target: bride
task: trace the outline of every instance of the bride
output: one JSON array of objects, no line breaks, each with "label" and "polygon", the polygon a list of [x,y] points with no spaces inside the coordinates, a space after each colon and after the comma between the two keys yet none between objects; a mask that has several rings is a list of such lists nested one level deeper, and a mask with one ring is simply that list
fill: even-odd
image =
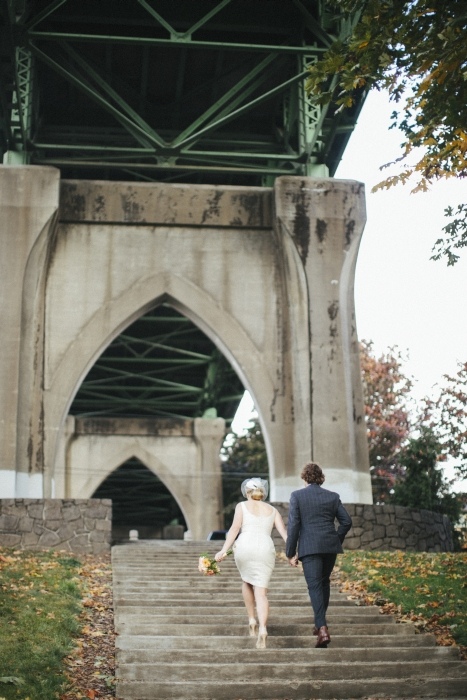
[{"label": "bride", "polygon": [[259,627],[256,648],[266,648],[267,626],[269,607],[267,591],[275,563],[275,550],[271,534],[274,525],[285,542],[287,535],[282,517],[274,507],[264,502],[268,493],[268,482],[259,478],[245,480],[240,487],[245,500],[237,504],[232,525],[227,534],[224,546],[215,556],[216,561],[220,562],[232,546],[236,564],[242,579],[242,592],[249,620],[249,636],[256,636],[257,626],[255,615],[255,603],[258,617]]}]

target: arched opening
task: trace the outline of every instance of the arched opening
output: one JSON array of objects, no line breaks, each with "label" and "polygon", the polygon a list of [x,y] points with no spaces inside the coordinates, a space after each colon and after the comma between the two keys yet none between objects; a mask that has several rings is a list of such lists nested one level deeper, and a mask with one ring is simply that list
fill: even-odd
[{"label": "arched opening", "polygon": [[77,416],[161,417],[190,418],[219,415],[230,425],[243,394],[243,385],[231,365],[210,338],[188,318],[166,303],[162,304],[139,318],[128,327],[105,349],[86,376],[79,389],[70,408],[70,414]]},{"label": "arched opening", "polygon": [[129,539],[130,530],[137,530],[139,539],[178,539],[183,537],[183,533],[186,529],[186,523],[180,508],[170,492],[160,479],[139,460],[134,457],[125,462],[108,476],[94,492],[92,498],[111,498],[113,503],[112,541],[115,543]]},{"label": "arched opening", "polygon": [[[163,303],[136,320],[111,342],[91,368],[81,385],[70,408],[70,414],[92,422],[93,430],[103,431],[104,419],[111,425],[116,425],[121,435],[132,420],[131,438],[138,439],[135,418],[146,430],[148,419],[172,421],[191,420],[195,418],[223,418],[229,430],[244,392],[243,384],[225,356],[208,336],[192,321],[167,303]],[[175,498],[159,479],[138,460],[126,461],[128,453],[122,457],[123,464],[107,478],[95,492],[93,496],[111,498],[114,503],[114,537],[116,541],[127,539],[130,528],[138,530],[141,537],[163,537],[163,528],[176,520],[186,529],[186,524]],[[227,502],[233,475],[223,468],[224,498]],[[159,502],[163,505],[160,517],[156,514]],[[236,474],[235,485],[239,478],[243,474]],[[230,525],[229,510],[226,524]],[[245,476],[252,472],[247,468]],[[172,499],[170,508],[167,499]]]}]

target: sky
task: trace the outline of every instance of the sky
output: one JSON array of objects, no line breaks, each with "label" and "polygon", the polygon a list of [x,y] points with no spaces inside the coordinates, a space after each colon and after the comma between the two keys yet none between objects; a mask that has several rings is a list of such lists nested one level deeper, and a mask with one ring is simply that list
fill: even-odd
[{"label": "sky", "polygon": [[[406,375],[414,380],[413,397],[418,400],[432,392],[434,385],[442,381],[443,374],[456,374],[458,362],[467,360],[467,249],[456,265],[448,267],[444,261],[430,261],[432,248],[446,222],[444,207],[467,201],[467,181],[454,180],[436,183],[428,193],[410,194],[411,185],[399,186],[372,194],[370,189],[390,172],[380,171],[380,167],[400,156],[403,136],[397,129],[389,130],[391,114],[394,108],[385,92],[374,91],[368,96],[335,177],[363,182],[366,190],[367,220],[358,257],[355,282],[355,298],[357,329],[359,339],[372,340],[377,354],[395,345],[408,356],[403,368]],[[240,431],[251,414],[252,400],[248,395],[239,409],[233,428]],[[467,480],[455,486],[467,491]]]}]

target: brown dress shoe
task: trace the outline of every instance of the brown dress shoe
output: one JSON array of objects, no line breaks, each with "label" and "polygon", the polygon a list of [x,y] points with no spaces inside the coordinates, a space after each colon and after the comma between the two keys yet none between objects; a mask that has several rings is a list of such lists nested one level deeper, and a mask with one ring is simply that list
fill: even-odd
[{"label": "brown dress shoe", "polygon": [[331,641],[328,630],[327,626],[321,626],[318,631],[318,638],[316,643],[315,648],[326,648]]}]

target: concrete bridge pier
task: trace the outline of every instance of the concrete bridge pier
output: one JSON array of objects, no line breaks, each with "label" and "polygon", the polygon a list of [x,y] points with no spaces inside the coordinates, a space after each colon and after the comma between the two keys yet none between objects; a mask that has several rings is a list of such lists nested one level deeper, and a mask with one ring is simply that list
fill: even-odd
[{"label": "concrete bridge pier", "polygon": [[[55,496],[90,498],[96,485],[80,483],[76,473],[83,468],[82,455],[72,460],[82,436],[70,430],[69,408],[87,372],[110,342],[138,317],[165,301],[198,325],[229,360],[255,401],[267,447],[272,501],[288,501],[291,491],[300,486],[300,467],[311,458],[320,462],[327,473],[327,485],[339,491],[346,503],[372,503],[353,299],[354,270],[365,217],[363,185],[352,181],[293,177],[278,178],[274,188],[236,187],[90,181],[60,181],[58,169],[29,166],[0,167],[0,316],[2,361],[0,365],[0,493],[4,498]],[[207,436],[211,428],[195,419],[192,438],[201,447],[197,458],[207,474],[218,469],[218,435]],[[181,505],[184,496],[172,465],[165,477],[174,476],[170,490]],[[133,435],[132,456],[145,451],[146,435]],[[117,459],[107,463],[110,469],[124,462],[128,441]],[[152,464],[142,461],[160,477],[162,459]],[[96,443],[88,457],[94,465],[101,447]],[[195,508],[204,507],[194,491]],[[217,527],[214,507],[210,529]]]}]

